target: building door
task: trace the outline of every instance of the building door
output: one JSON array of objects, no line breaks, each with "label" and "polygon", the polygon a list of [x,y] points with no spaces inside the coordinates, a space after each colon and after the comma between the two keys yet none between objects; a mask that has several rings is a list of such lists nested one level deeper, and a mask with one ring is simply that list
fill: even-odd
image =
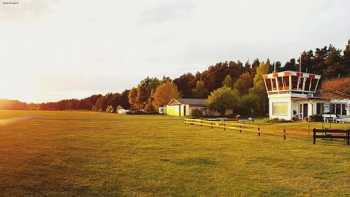
[{"label": "building door", "polygon": [[184,107],[184,116],[188,115],[186,113],[186,105],[182,106]]},{"label": "building door", "polygon": [[319,115],[324,113],[324,104],[322,103],[317,103],[316,106],[316,114],[318,114]]},{"label": "building door", "polygon": [[303,104],[303,118],[304,120],[307,116],[308,118],[308,104]]}]

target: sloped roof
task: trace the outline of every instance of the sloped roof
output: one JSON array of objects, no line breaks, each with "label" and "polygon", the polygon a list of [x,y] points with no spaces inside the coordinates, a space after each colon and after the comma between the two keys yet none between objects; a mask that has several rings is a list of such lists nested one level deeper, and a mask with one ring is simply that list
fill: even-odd
[{"label": "sloped roof", "polygon": [[172,99],[169,103],[168,105],[175,105],[182,104],[196,106],[207,106],[207,99],[202,99],[186,98],[182,98],[180,99]]},{"label": "sloped roof", "polygon": [[350,92],[349,94],[350,88],[350,77],[345,77],[347,78],[342,78],[325,81],[321,84],[321,87],[319,92],[321,97],[323,98],[332,99],[350,99]]}]

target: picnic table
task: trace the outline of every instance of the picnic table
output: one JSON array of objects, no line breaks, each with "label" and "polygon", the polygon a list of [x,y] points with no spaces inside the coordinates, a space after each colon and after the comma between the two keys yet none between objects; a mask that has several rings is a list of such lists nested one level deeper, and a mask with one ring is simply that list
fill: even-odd
[{"label": "picnic table", "polygon": [[334,122],[336,122],[337,116],[336,114],[324,114],[322,115],[324,122],[327,122],[328,124],[329,121]]}]

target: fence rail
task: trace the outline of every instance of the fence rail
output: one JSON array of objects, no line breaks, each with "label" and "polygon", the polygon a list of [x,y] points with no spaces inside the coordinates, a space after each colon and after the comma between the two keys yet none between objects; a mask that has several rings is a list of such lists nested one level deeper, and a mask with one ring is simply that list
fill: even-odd
[{"label": "fence rail", "polygon": [[225,130],[227,129],[230,130],[236,130],[241,132],[244,131],[255,132],[255,131],[259,132],[260,130],[260,128],[258,126],[249,124],[245,124],[237,122],[231,122],[223,120],[219,121],[213,121],[198,119],[184,119],[184,123],[186,124],[202,126],[205,126],[213,128],[221,128]]},{"label": "fence rail", "polygon": [[[224,119],[207,120],[199,119],[190,119],[186,118],[188,119],[184,119],[184,124],[191,125],[203,126],[213,128],[218,128],[226,130],[235,130],[241,132],[245,131],[248,132],[256,132],[257,135],[260,136],[262,135],[262,128],[265,130],[273,128],[266,128],[261,125],[257,125],[246,123],[237,122],[224,120]],[[312,137],[309,131],[309,135],[313,140],[314,145],[317,138],[340,138],[345,140],[346,144],[350,145],[350,130],[332,129],[318,129],[314,128]],[[287,132],[285,127],[281,133],[277,133],[265,132],[264,136],[265,135],[274,136],[282,136],[285,141],[287,137]],[[292,138],[299,138],[301,137],[294,136]],[[310,125],[308,125],[308,132],[310,129]]]}]

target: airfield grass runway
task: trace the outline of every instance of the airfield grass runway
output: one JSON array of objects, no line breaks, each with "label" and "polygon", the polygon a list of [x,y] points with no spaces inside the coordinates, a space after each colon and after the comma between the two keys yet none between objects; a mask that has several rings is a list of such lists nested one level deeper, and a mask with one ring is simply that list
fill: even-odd
[{"label": "airfield grass runway", "polygon": [[[161,116],[135,116],[92,112],[52,112],[30,111],[0,111],[0,196],[202,196],[335,196],[350,195],[350,146],[346,146],[342,140],[320,140],[314,146],[305,122],[262,125],[262,136],[251,133],[184,125],[181,118]],[[287,141],[283,140],[280,134],[285,127],[288,131]],[[350,128],[349,124],[331,125],[335,127]],[[317,123],[310,126],[315,127],[321,125]]]}]

